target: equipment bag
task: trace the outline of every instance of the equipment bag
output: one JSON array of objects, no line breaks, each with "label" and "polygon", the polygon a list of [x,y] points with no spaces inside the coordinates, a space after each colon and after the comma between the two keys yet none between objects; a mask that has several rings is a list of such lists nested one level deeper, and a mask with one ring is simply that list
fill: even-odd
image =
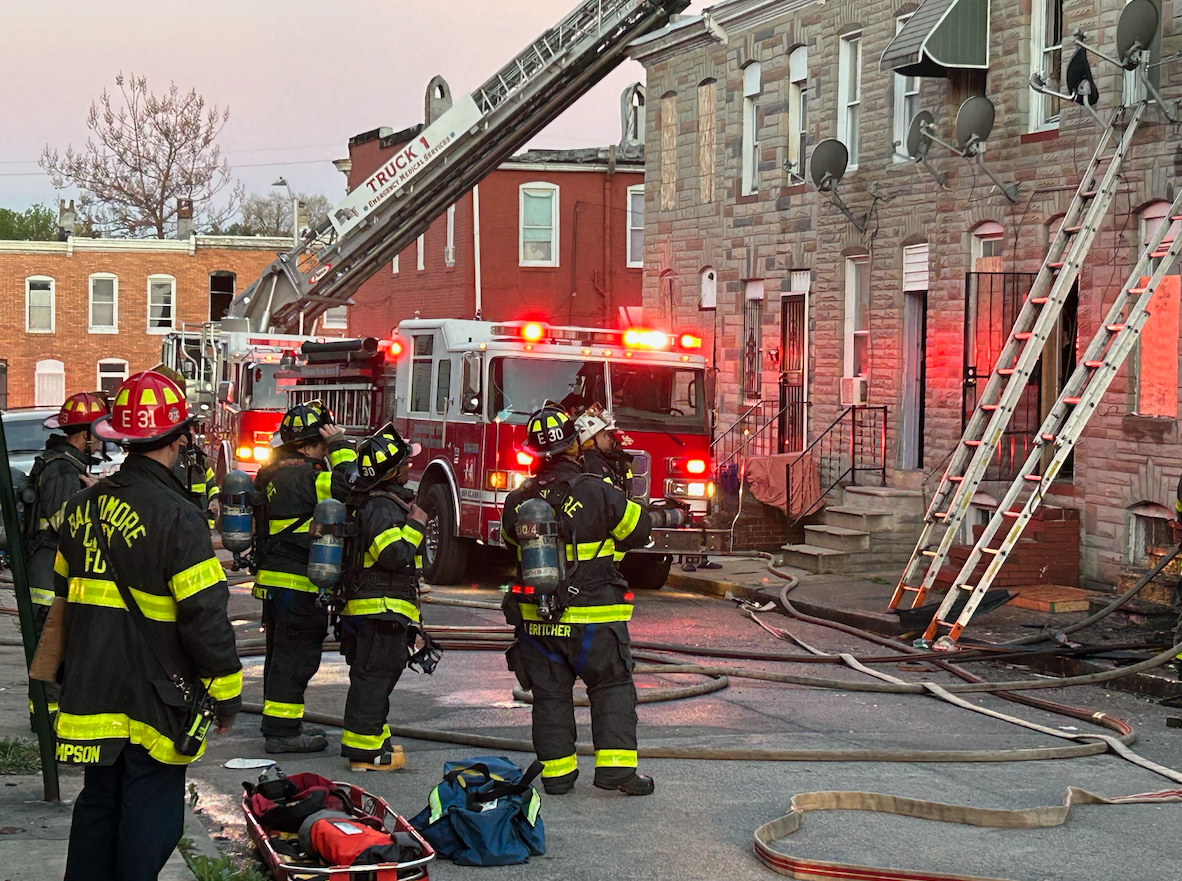
[{"label": "equipment bag", "polygon": [[318,856],[327,866],[362,866],[408,862],[423,858],[423,849],[410,833],[398,831],[390,832],[380,827],[380,823],[374,818],[359,819],[339,811],[325,810],[309,816],[301,825],[299,836],[301,849],[306,856]]},{"label": "equipment bag", "polygon": [[545,853],[544,828],[540,814],[541,798],[530,782],[542,771],[542,764],[536,760],[526,772],[505,757],[482,756],[444,764],[444,780],[430,793],[428,807],[410,821],[440,856],[459,865],[478,866],[512,865],[526,862],[530,855],[541,855]]},{"label": "equipment bag", "polygon": [[264,828],[270,831],[297,833],[304,821],[311,815],[323,810],[334,810],[348,814],[353,807],[346,791],[328,779],[312,773],[298,773],[254,785],[244,783],[250,810]]}]

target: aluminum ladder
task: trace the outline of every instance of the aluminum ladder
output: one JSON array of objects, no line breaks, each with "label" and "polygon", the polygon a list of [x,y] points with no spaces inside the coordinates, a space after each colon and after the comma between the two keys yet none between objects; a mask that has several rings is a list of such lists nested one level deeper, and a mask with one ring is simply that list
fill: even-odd
[{"label": "aluminum ladder", "polygon": [[[924,634],[924,640],[933,641],[942,626],[950,629],[940,647],[947,648],[958,639],[1061,468],[1126,357],[1131,352],[1149,316],[1149,302],[1182,251],[1182,234],[1175,235],[1162,255],[1160,249],[1172,226],[1182,220],[1182,195],[1180,191],[1154,235],[1147,241],[1135,266],[1039,430],[1035,445],[982,533]],[[982,556],[992,557],[977,585],[968,584]],[[966,591],[971,592],[960,614],[952,621],[950,615],[959,596]],[[997,547],[990,546],[995,535],[1008,523],[1008,532]],[[1161,255],[1159,265],[1142,285],[1156,253]],[[1039,471],[1047,447],[1054,450],[1046,467]]]},{"label": "aluminum ladder", "polygon": [[[921,534],[888,606],[895,610],[909,592],[912,596],[911,609],[922,604],[944,564],[975,493],[993,457],[1067,299],[1097,233],[1112,204],[1121,170],[1148,102],[1142,100],[1133,110],[1121,134],[1118,127],[1127,109],[1119,108],[1102,134],[1090,162],[1007,339],[927,512]],[[1116,139],[1112,153],[1106,152]]]}]

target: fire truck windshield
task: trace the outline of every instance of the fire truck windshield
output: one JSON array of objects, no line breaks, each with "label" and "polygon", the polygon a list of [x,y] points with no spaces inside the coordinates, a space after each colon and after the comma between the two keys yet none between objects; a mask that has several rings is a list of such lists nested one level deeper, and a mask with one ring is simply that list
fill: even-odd
[{"label": "fire truck windshield", "polygon": [[530,414],[544,405],[547,400],[557,402],[569,411],[577,411],[595,403],[606,405],[604,364],[600,362],[585,362],[574,360],[542,360],[535,358],[504,357],[492,360],[490,371],[490,383],[492,391],[492,412],[504,422],[524,424]]},{"label": "fire truck windshield", "polygon": [[241,396],[245,409],[262,410],[286,410],[287,402],[285,394],[277,388],[275,374],[279,368],[279,364],[264,364],[250,363],[245,366],[242,372],[242,392]]},{"label": "fire truck windshield", "polygon": [[612,398],[612,411],[620,428],[638,430],[659,430],[687,433],[708,433],[707,413],[702,370],[682,367],[636,363],[612,363],[610,367]]}]

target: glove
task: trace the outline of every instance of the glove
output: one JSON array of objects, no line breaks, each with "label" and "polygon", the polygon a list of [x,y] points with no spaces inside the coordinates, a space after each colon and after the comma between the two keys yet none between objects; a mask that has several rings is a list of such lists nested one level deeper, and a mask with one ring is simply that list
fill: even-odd
[{"label": "glove", "polygon": [[220,734],[224,734],[233,728],[237,714],[218,714],[216,720],[216,733]]},{"label": "glove", "polygon": [[319,432],[321,436],[327,443],[331,444],[340,440],[344,437],[345,431],[338,426],[333,424],[320,427]]},{"label": "glove", "polygon": [[413,520],[417,522],[424,523],[428,522],[429,516],[425,510],[421,508],[416,504],[412,503],[407,513],[408,520]]}]

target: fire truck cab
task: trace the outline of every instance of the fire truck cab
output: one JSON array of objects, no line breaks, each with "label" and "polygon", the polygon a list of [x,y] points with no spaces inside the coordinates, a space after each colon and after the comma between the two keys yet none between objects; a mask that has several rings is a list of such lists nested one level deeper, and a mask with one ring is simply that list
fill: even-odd
[{"label": "fire truck cab", "polygon": [[[673,336],[659,331],[557,327],[538,322],[492,323],[472,320],[418,319],[400,323],[390,352],[399,352],[391,411],[397,430],[422,444],[423,452],[411,463],[412,487],[417,485],[419,505],[430,514],[424,552],[424,576],[429,583],[450,584],[463,579],[470,543],[503,546],[500,531],[501,513],[508,493],[527,479],[535,463],[521,448],[529,415],[549,400],[575,411],[598,403],[613,415],[627,450],[634,456],[632,496],[643,502],[669,498],[689,505],[697,521],[706,514],[714,494],[710,457],[712,388],[700,340],[692,335]],[[621,564],[633,587],[656,588],[664,584],[673,555],[726,552],[727,531],[695,528],[654,530],[653,546],[627,556]]]}]

